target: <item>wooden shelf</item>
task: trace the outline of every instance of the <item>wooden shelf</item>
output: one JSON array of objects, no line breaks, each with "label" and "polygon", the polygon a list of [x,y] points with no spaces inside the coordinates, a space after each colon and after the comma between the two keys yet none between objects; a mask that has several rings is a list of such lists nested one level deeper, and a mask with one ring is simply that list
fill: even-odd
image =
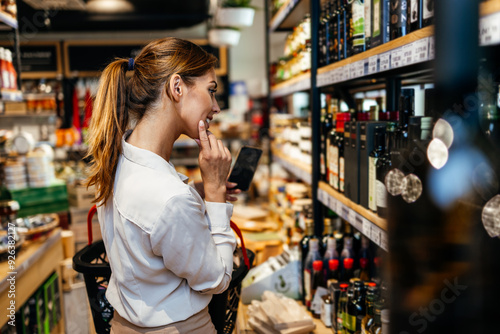
[{"label": "wooden shelf", "polygon": [[312,184],[312,166],[292,159],[286,156],[276,149],[273,149],[272,152],[274,160],[278,162],[278,163],[297,177],[302,180],[308,184]]},{"label": "wooden shelf", "polygon": [[278,30],[290,30],[299,24],[306,14],[310,12],[310,0],[289,0],[283,4],[275,15],[271,19],[269,23],[269,31],[272,32]]},{"label": "wooden shelf", "polygon": [[491,14],[498,13],[500,12],[500,0],[492,0],[480,3],[480,16],[483,17]]},{"label": "wooden shelf", "polygon": [[275,85],[271,87],[271,97],[274,98],[289,95],[296,92],[307,90],[311,88],[311,76],[310,72],[307,72],[294,77],[288,80]]},{"label": "wooden shelf", "polygon": [[434,58],[434,26],[429,26],[369,50],[340,61],[323,67],[318,69],[317,86],[319,87],[342,82],[410,65],[430,60]]},{"label": "wooden shelf", "polygon": [[19,28],[18,27],[18,21],[9,14],[5,12],[1,11],[0,12],[0,22],[2,22],[15,29]]},{"label": "wooden shelf", "polygon": [[319,182],[318,189],[318,200],[335,212],[341,217],[383,249],[388,251],[387,221],[369,210],[353,202],[341,193],[333,189],[331,186],[324,182]]},{"label": "wooden shelf", "polygon": [[[21,249],[16,250],[15,267],[14,273],[9,267],[8,262],[0,262],[0,313],[2,317],[0,322],[0,326],[4,325],[8,319],[6,315],[7,308],[11,299],[8,297],[10,284],[7,280],[11,275],[15,275],[15,295],[16,307],[18,310],[55,270],[60,273],[59,263],[63,258],[63,251],[61,235],[61,228],[56,228],[45,236],[35,241],[25,242]],[[59,284],[60,288],[63,285]],[[60,320],[63,321],[64,317]]]}]

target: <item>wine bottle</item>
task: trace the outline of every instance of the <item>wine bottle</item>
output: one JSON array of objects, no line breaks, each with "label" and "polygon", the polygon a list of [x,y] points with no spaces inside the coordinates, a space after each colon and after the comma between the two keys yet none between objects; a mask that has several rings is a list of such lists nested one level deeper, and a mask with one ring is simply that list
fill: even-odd
[{"label": "wine bottle", "polygon": [[365,51],[366,46],[365,43],[365,0],[353,0],[351,5],[352,17],[352,55],[354,55]]},{"label": "wine bottle", "polygon": [[348,302],[346,319],[345,326],[347,328],[347,332],[352,334],[361,332],[361,325],[362,321],[366,314],[366,293],[364,283],[361,281],[355,281],[353,288],[353,295]]},{"label": "wine bottle", "polygon": [[422,1],[424,0],[408,0],[408,32],[413,32],[422,28]]},{"label": "wine bottle", "polygon": [[423,1],[422,10],[422,26],[425,27],[434,24],[434,4],[435,0],[421,0]]},{"label": "wine bottle", "polygon": [[407,0],[391,0],[390,5],[390,15],[391,19],[390,24],[390,41],[395,39],[407,35]]},{"label": "wine bottle", "polygon": [[326,16],[327,8],[328,3],[324,3],[321,7],[319,20],[318,31],[318,66],[321,67],[325,66],[326,64],[328,46],[327,33],[327,21],[325,20]]},{"label": "wine bottle", "polygon": [[[390,39],[390,0],[372,0],[372,13],[373,29],[371,41],[371,46],[372,48],[388,42]],[[379,110],[385,110],[383,107]]]},{"label": "wine bottle", "polygon": [[[312,218],[313,217],[308,217],[305,222],[305,224],[306,228],[304,237],[301,240],[299,244],[301,255],[301,269],[303,273],[305,269],[305,261],[307,256],[309,252],[309,240],[314,237],[314,222]],[[301,286],[302,294],[302,301],[305,306],[305,291],[304,280],[303,278]]]},{"label": "wine bottle", "polygon": [[371,40],[373,27],[372,20],[372,0],[365,0],[364,12],[365,30],[365,50],[367,50],[371,48]]},{"label": "wine bottle", "polygon": [[375,212],[377,211],[376,193],[376,168],[377,160],[382,156],[384,152],[385,134],[385,128],[381,126],[375,129],[375,146],[374,150],[370,153],[368,165],[369,165],[368,189],[368,193],[369,197],[368,204],[369,209]]},{"label": "wine bottle", "polygon": [[377,212],[379,216],[383,218],[387,218],[387,190],[385,184],[385,178],[386,174],[390,171],[392,166],[391,161],[391,150],[393,145],[394,139],[394,134],[396,127],[396,122],[388,122],[386,128],[386,143],[384,152],[381,156],[376,163],[376,192]]},{"label": "wine bottle", "polygon": [[348,58],[352,55],[353,49],[353,23],[352,8],[351,3],[352,5],[353,0],[344,0],[344,36],[344,48],[343,46],[344,54],[344,58]]},{"label": "wine bottle", "polygon": [[304,305],[309,309],[310,309],[313,296],[312,293],[312,284],[313,264],[316,260],[322,263],[322,258],[320,252],[319,243],[319,239],[313,236],[309,241],[309,251],[306,257],[304,264],[303,274],[304,294]]},{"label": "wine bottle", "polygon": [[344,326],[345,315],[348,298],[347,292],[348,290],[349,284],[345,283],[341,283],[340,286],[340,291],[338,305],[336,314],[337,318],[337,332],[338,334],[342,334],[346,333],[346,329]]}]

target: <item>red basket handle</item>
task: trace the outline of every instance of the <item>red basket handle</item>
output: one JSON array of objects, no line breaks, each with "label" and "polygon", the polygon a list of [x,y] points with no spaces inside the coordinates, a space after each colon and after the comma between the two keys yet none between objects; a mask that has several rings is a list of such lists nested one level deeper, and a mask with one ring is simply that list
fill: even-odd
[{"label": "red basket handle", "polygon": [[[230,221],[230,225],[232,229],[233,229],[240,239],[241,241],[241,245],[243,253],[244,262],[248,269],[250,269],[250,263],[247,255],[246,248],[244,244],[244,240],[241,232],[237,225],[232,221]],[[93,241],[92,220],[93,217],[97,210],[96,205],[93,205],[89,211],[88,214],[87,218],[88,240],[88,245],[91,245]]]}]

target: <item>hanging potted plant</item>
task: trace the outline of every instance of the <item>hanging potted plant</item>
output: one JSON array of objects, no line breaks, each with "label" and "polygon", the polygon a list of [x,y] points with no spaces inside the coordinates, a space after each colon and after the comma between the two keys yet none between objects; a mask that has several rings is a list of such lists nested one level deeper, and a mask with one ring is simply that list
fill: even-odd
[{"label": "hanging potted plant", "polygon": [[235,27],[247,27],[252,25],[254,20],[255,8],[250,5],[251,0],[223,0],[220,8],[218,8],[216,15],[216,23],[218,26]]},{"label": "hanging potted plant", "polygon": [[234,46],[239,43],[240,35],[241,33],[238,28],[232,27],[216,26],[218,27],[213,28],[208,31],[208,37],[209,43],[213,46]]}]

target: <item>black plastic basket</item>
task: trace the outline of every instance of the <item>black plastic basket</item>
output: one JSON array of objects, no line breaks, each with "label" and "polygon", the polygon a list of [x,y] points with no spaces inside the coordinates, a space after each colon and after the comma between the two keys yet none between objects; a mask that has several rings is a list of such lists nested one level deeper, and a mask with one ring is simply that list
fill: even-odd
[{"label": "black plastic basket", "polygon": [[[114,309],[107,300],[105,296],[106,289],[111,275],[111,269],[107,260],[104,244],[102,240],[93,242],[92,237],[92,218],[96,211],[96,206],[93,206],[89,211],[87,219],[89,244],[73,256],[73,268],[78,272],[83,274],[95,329],[97,334],[106,333],[110,333],[111,326],[110,322],[113,316]],[[239,246],[234,255],[240,259],[233,266],[232,278],[229,287],[225,292],[213,296],[212,300],[209,305],[209,312],[213,323],[216,329],[218,334],[231,334],[235,327],[240,296],[242,281],[252,266],[253,262],[255,256],[253,252],[245,248],[244,241],[240,231],[236,224],[231,221],[231,227],[239,237],[241,242],[241,249]]]}]

